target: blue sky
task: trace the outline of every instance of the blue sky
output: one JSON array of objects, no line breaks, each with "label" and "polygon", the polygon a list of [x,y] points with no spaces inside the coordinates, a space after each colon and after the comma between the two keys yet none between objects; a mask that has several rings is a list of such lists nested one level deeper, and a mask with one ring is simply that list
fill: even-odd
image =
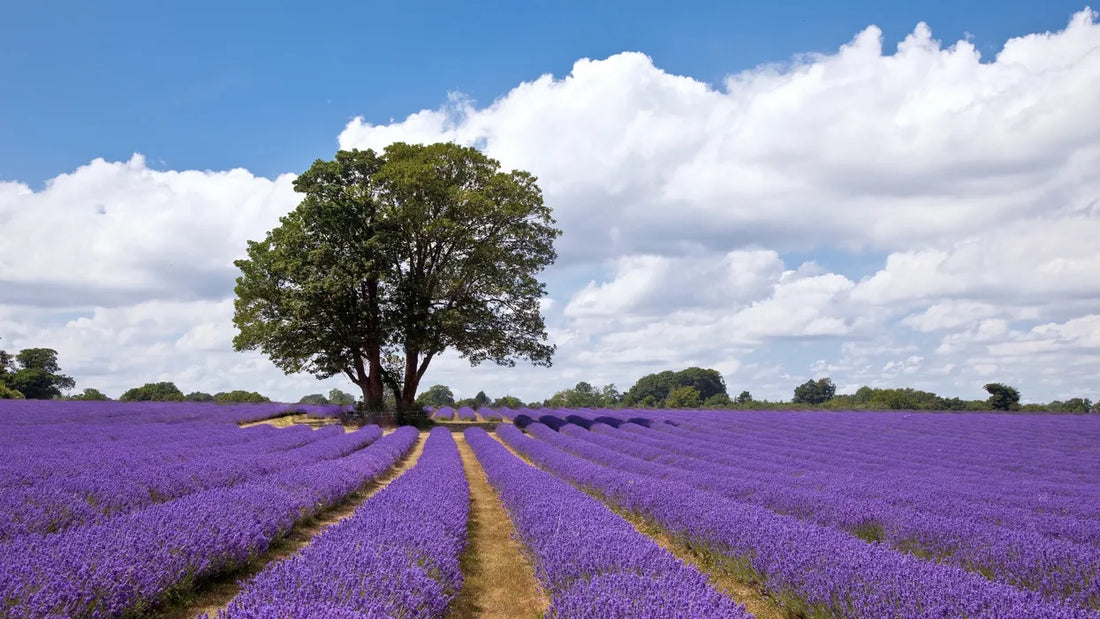
[{"label": "blue sky", "polygon": [[38,183],[99,157],[117,161],[142,152],[153,166],[177,169],[223,169],[242,166],[265,177],[305,169],[314,158],[332,156],[337,132],[355,115],[377,123],[443,104],[449,91],[459,91],[484,104],[545,73],[564,75],[579,57],[603,58],[622,51],[642,51],[666,71],[714,84],[730,73],[767,63],[788,61],[795,54],[836,49],[869,24],[880,26],[888,49],[923,20],[946,42],[969,37],[988,60],[1010,36],[1062,28],[1081,3],[1053,1],[1037,2],[678,2],[676,12],[659,2],[404,3],[334,3],[323,9],[287,2],[96,3],[80,2],[12,3],[5,7],[4,37],[0,37],[0,71],[7,84],[0,108],[0,179]]},{"label": "blue sky", "polygon": [[1100,186],[1093,170],[1100,168],[1100,27],[1082,3],[1054,2],[818,2],[660,3],[447,3],[333,4],[322,9],[287,3],[24,3],[5,7],[0,48],[0,341],[0,347],[52,346],[79,384],[113,394],[150,380],[174,380],[185,390],[256,389],[285,400],[349,383],[283,376],[262,357],[231,352],[233,261],[296,203],[290,176],[343,147],[381,147],[392,141],[452,140],[481,146],[505,165],[534,171],[564,231],[558,264],[548,271],[547,322],[559,351],[554,368],[470,368],[462,359],[442,357],[425,378],[469,395],[478,390],[540,399],[579,380],[628,386],[643,373],[695,364],[721,369],[732,391],[784,398],[806,378],[831,375],[841,387],[911,385],[961,397],[984,397],[980,385],[998,379],[1018,385],[1027,401],[1100,394]]}]

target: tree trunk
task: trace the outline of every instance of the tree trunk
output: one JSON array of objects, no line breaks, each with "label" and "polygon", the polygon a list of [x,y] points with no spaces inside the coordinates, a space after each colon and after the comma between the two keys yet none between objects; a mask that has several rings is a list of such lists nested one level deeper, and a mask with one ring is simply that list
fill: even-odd
[{"label": "tree trunk", "polygon": [[[365,406],[370,410],[377,411],[384,409],[384,390],[382,373],[381,352],[380,315],[378,297],[378,280],[370,277],[366,282],[369,327],[364,347],[366,356],[367,368],[365,379],[366,385],[363,389]],[[362,359],[357,364],[362,374]]]},{"label": "tree trunk", "polygon": [[405,369],[403,385],[403,389],[398,404],[399,409],[412,410],[415,405],[415,399],[419,381],[418,369],[419,359],[419,350],[415,348],[406,349]]},{"label": "tree trunk", "polygon": [[423,360],[420,359],[419,349],[406,349],[404,389],[398,405],[411,409],[415,407],[415,400],[419,383],[436,352],[429,352],[425,353]]},{"label": "tree trunk", "polygon": [[[378,411],[384,407],[384,396],[382,384],[380,359],[377,363],[377,370],[374,361],[368,361],[371,369],[369,373],[362,357],[358,356],[355,361],[355,373],[347,372],[349,377],[362,391],[364,404],[367,410]],[[378,359],[378,353],[374,356]]]}]

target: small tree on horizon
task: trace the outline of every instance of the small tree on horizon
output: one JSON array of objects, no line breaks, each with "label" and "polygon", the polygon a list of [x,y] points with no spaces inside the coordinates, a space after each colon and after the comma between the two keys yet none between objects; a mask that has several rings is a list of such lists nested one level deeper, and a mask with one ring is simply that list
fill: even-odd
[{"label": "small tree on horizon", "polygon": [[88,401],[105,401],[110,399],[107,396],[97,389],[93,388],[85,388],[82,393],[72,397],[73,400]]},{"label": "small tree on horizon", "polygon": [[416,402],[421,406],[430,406],[434,408],[438,408],[444,406],[452,406],[456,403],[453,392],[448,386],[436,384],[430,387],[416,398]]},{"label": "small tree on horizon", "polygon": [[820,405],[830,400],[835,397],[836,387],[831,378],[827,377],[815,381],[811,379],[795,388],[792,400],[793,403],[799,403],[815,405]]},{"label": "small tree on horizon", "polygon": [[140,387],[136,387],[126,391],[119,398],[120,401],[184,401],[186,397],[173,382],[167,381],[153,383],[147,383]]},{"label": "small tree on horizon", "polygon": [[327,397],[328,403],[336,405],[346,406],[355,404],[355,397],[339,389],[335,388],[330,390]]},{"label": "small tree on horizon", "polygon": [[1015,410],[1019,408],[1020,393],[1014,388],[1002,383],[990,383],[983,386],[983,389],[991,394],[986,402],[990,409],[1004,411]]}]

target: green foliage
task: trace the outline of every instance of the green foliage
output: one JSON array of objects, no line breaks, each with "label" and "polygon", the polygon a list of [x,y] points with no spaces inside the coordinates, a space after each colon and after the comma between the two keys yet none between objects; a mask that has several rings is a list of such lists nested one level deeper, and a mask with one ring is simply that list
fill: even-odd
[{"label": "green foliage", "polygon": [[643,376],[624,394],[623,402],[628,406],[636,404],[645,407],[655,407],[664,403],[670,391],[677,386],[676,381],[676,373],[672,371],[664,371]]},{"label": "green foliage", "polygon": [[188,394],[184,398],[188,401],[197,402],[214,402],[215,398],[214,395],[204,392],[195,391]]},{"label": "green foliage", "polygon": [[[853,394],[836,396],[826,403],[826,407],[835,410],[967,410],[971,403],[957,398],[945,398],[934,393],[910,388],[874,388],[864,385]],[[979,403],[980,410],[985,408],[984,403]]]},{"label": "green foliage", "polygon": [[328,394],[327,399],[330,404],[345,406],[352,405],[355,403],[355,397],[339,389],[333,388]]},{"label": "green foliage", "polygon": [[598,389],[588,382],[580,381],[572,388],[563,390],[556,393],[544,402],[543,405],[556,408],[609,408],[618,405],[621,396],[613,383]]},{"label": "green foliage", "polygon": [[836,387],[830,378],[826,377],[815,381],[811,379],[799,386],[795,388],[792,402],[797,404],[801,403],[813,405],[819,405],[829,401],[835,396]]},{"label": "green foliage", "polygon": [[1084,413],[1093,412],[1093,404],[1089,398],[1072,398],[1063,402],[1056,400],[1047,405],[1044,409],[1056,412],[1075,413]]},{"label": "green foliage", "polygon": [[22,350],[16,355],[13,363],[9,360],[5,365],[10,368],[18,368],[3,374],[3,381],[8,388],[19,392],[27,399],[51,399],[61,397],[62,391],[74,388],[75,382],[71,377],[61,374],[56,351],[48,348],[31,348]]},{"label": "green foliage", "polygon": [[[715,394],[703,402],[703,406],[707,408],[722,409],[731,407],[733,403],[727,394]],[[670,391],[670,401],[672,396]]]},{"label": "green foliage", "polygon": [[416,404],[421,407],[426,406],[430,406],[434,408],[439,408],[445,406],[453,406],[455,402],[454,396],[452,391],[448,386],[442,385],[433,385],[419,395],[416,400]]},{"label": "green foliage", "polygon": [[693,386],[688,385],[675,388],[670,391],[665,403],[666,408],[683,409],[688,409],[697,408],[701,405],[700,392]]},{"label": "green foliage", "polygon": [[750,392],[746,390],[744,390],[737,396],[736,401],[737,404],[747,404],[753,402],[753,398]]},{"label": "green foliage", "polygon": [[3,384],[4,378],[10,371],[14,369],[13,365],[14,359],[9,353],[1,349],[0,350],[0,384]]},{"label": "green foliage", "polygon": [[696,389],[701,399],[705,400],[719,394],[728,396],[726,385],[720,373],[716,370],[697,367],[690,367],[676,373],[675,382],[677,387],[691,386]]},{"label": "green foliage", "polygon": [[480,391],[473,397],[473,406],[475,409],[480,407],[487,406],[492,400],[486,395],[484,391]]},{"label": "green foliage", "polygon": [[492,405],[493,408],[501,408],[503,407],[515,409],[524,407],[524,403],[519,398],[509,395],[505,395],[495,400]]},{"label": "green foliage", "polygon": [[81,394],[73,396],[71,400],[98,401],[110,400],[107,396],[98,390],[93,388],[85,388]]},{"label": "green foliage", "polygon": [[329,400],[322,394],[308,394],[300,399],[298,403],[302,404],[319,405],[325,405],[329,404]]},{"label": "green foliage", "polygon": [[164,381],[166,382],[148,383],[140,387],[132,388],[121,395],[119,401],[185,401],[185,396],[173,382]]},{"label": "green foliage", "polygon": [[986,403],[991,410],[1016,410],[1019,406],[1020,394],[1015,388],[1001,383],[990,383],[983,386],[983,389],[991,394]]},{"label": "green foliage", "polygon": [[[234,322],[239,332],[233,343],[238,350],[260,350],[285,372],[309,372],[322,379],[342,372],[361,389],[368,409],[383,405],[383,384],[400,394],[399,407],[411,408],[419,382],[433,358],[450,347],[474,364],[486,361],[512,366],[518,358],[549,366],[554,347],[548,344],[539,304],[545,288],[534,276],[556,259],[552,241],[559,235],[533,176],[523,171],[501,172],[499,164],[475,149],[447,143],[424,146],[396,143],[380,155],[370,151],[339,151],[334,161],[317,161],[295,181],[295,189],[306,197],[263,241],[248,243],[248,259],[236,261],[243,274],[237,281]],[[387,366],[382,359],[398,354],[401,363]]]},{"label": "green foliage", "polygon": [[23,394],[16,390],[8,387],[0,381],[0,400],[5,399],[24,399]]},{"label": "green foliage", "polygon": [[656,407],[667,405],[666,400],[674,389],[687,386],[695,388],[702,400],[706,401],[719,394],[728,396],[724,380],[718,370],[690,367],[678,372],[665,371],[641,377],[622,398],[622,403],[627,406]]},{"label": "green foliage", "polygon": [[221,392],[214,394],[213,398],[215,402],[222,403],[259,403],[270,402],[270,399],[256,392],[251,392],[243,390],[235,390],[228,392]]}]

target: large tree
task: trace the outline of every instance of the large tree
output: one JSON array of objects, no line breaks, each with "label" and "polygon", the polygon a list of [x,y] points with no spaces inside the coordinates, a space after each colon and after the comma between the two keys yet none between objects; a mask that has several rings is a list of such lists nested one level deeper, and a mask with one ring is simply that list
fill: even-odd
[{"label": "large tree", "polygon": [[74,379],[61,373],[56,351],[48,348],[31,348],[21,350],[15,357],[16,370],[4,376],[4,381],[8,387],[21,393],[26,399],[50,399],[60,397],[63,390],[72,389],[75,385]]},{"label": "large tree", "polygon": [[305,199],[262,242],[249,242],[247,259],[235,262],[243,274],[237,281],[234,321],[240,331],[233,343],[238,350],[260,349],[287,373],[307,371],[322,379],[342,372],[361,389],[368,408],[382,407],[384,385],[393,391],[399,408],[412,408],[419,383],[432,360],[446,349],[454,350],[474,364],[486,361],[513,366],[518,358],[549,366],[552,353],[539,309],[545,286],[535,277],[557,257],[552,242],[559,235],[533,176],[523,171],[501,172],[500,165],[477,150],[448,143],[423,146],[396,143],[379,155],[372,151],[340,151],[333,161],[318,161],[294,183]]}]

